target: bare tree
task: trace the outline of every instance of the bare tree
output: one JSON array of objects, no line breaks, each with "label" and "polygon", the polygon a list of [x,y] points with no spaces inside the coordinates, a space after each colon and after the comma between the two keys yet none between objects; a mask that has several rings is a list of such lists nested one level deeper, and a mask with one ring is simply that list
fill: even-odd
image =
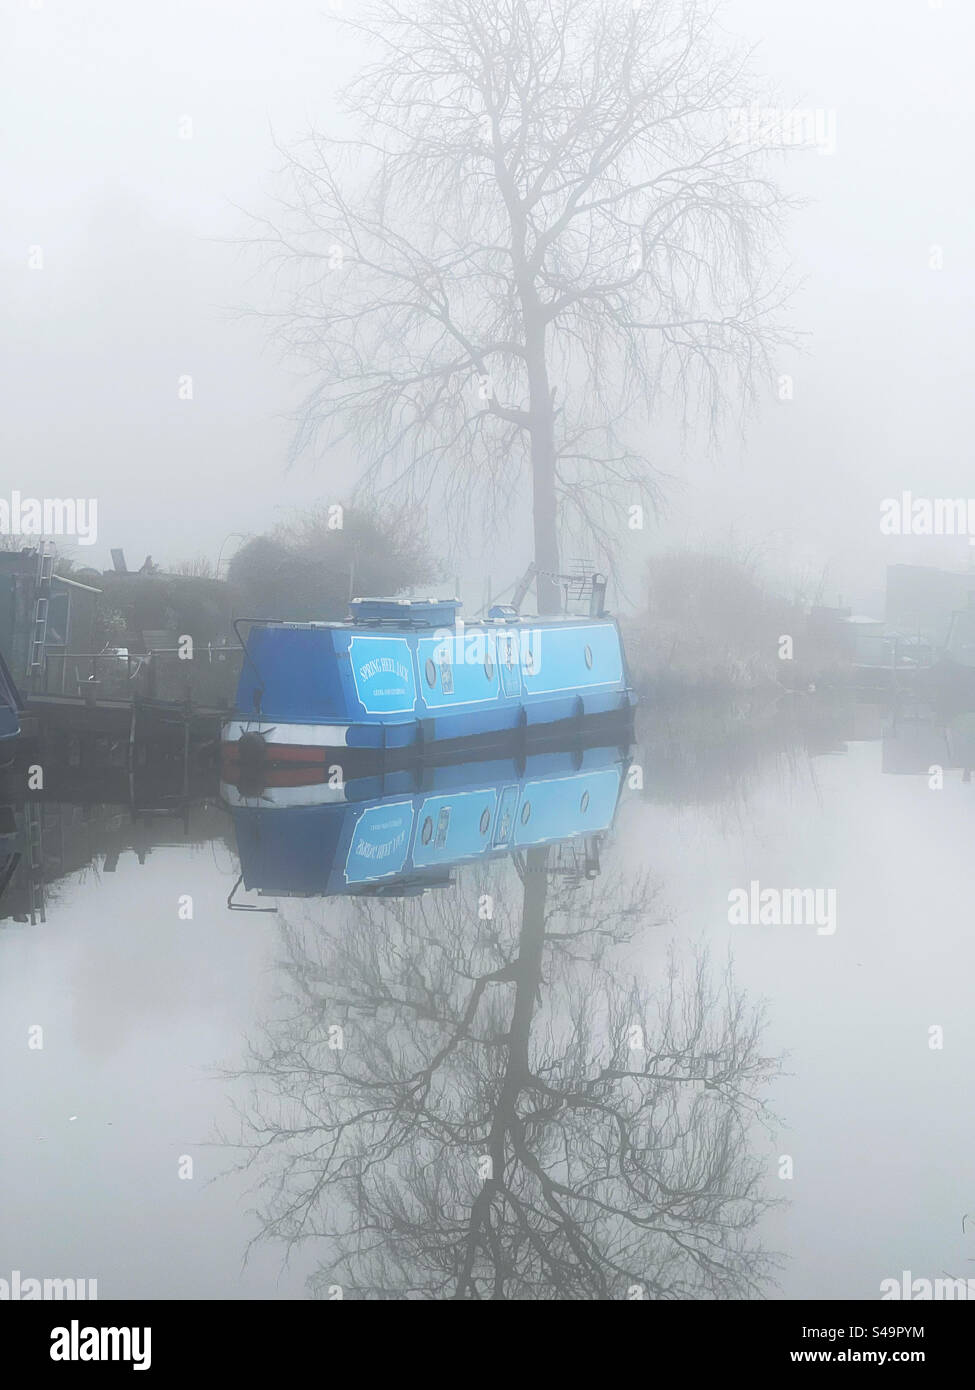
[{"label": "bare tree", "polygon": [[217,578],[215,567],[212,561],[206,555],[198,555],[191,558],[178,561],[172,566],[170,572],[181,577],[209,579]]},{"label": "bare tree", "polygon": [[341,618],[347,615],[349,599],[360,593],[396,594],[434,578],[435,568],[420,518],[403,508],[345,508],[341,527],[334,528],[328,507],[318,506],[247,540],[231,558],[226,577],[240,591],[249,616],[272,617],[285,613],[292,619]]},{"label": "bare tree", "polygon": [[463,544],[472,516],[489,530],[504,522],[530,474],[539,611],[559,612],[560,534],[581,538],[612,569],[626,506],[656,504],[660,472],[647,456],[648,419],[662,396],[674,393],[686,418],[717,420],[730,400],[744,400],[782,334],[775,322],[785,291],[772,266],[784,202],[764,158],[774,141],[738,116],[761,99],[741,55],[717,27],[715,0],[475,0],[370,0],[347,21],[381,54],[347,89],[347,104],[361,134],[348,141],[315,132],[286,153],[286,192],[273,219],[259,218],[254,239],[264,245],[287,299],[273,317],[285,348],[307,364],[313,380],[294,448],[354,443],[366,457],[364,487],[444,506]]},{"label": "bare tree", "polygon": [[[482,1300],[738,1297],[761,1292],[775,1263],[753,1237],[766,1202],[760,1164],[750,1153],[750,1125],[775,1064],[760,1051],[761,1020],[727,978],[717,984],[703,959],[684,970],[675,962],[657,989],[631,977],[617,949],[656,921],[654,886],[646,875],[603,891],[555,879],[550,849],[534,847],[515,859],[518,881],[492,867],[479,880],[418,898],[356,901],[343,924],[330,909],[327,933],[317,922],[284,930],[293,996],[251,1058],[253,1097],[239,1139],[262,1181],[261,1236],[292,1247],[311,1240],[320,1254],[314,1290],[340,1286],[347,1297]],[[495,916],[482,922],[474,909],[484,888],[492,890]],[[336,1025],[344,1030],[343,1046],[335,1048]]]}]

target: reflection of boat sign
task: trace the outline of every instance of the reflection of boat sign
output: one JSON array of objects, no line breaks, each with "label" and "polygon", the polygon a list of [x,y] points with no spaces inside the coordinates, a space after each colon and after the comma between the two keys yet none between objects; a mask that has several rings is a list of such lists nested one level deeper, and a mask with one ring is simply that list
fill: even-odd
[{"label": "reflection of boat sign", "polygon": [[349,622],[319,623],[253,622],[248,632],[234,715],[224,725],[222,740],[225,765],[335,762],[337,751],[356,750],[389,757],[476,739],[497,742],[519,731],[529,734],[569,723],[585,729],[630,718],[635,699],[628,682],[617,622],[598,611],[587,617],[525,618],[499,607],[489,617],[466,625],[457,622],[458,601],[390,600],[354,600]]},{"label": "reflection of boat sign", "polygon": [[616,748],[593,748],[535,754],[521,760],[501,759],[461,765],[447,765],[362,778],[337,786],[281,775],[258,794],[225,784],[221,792],[232,809],[244,888],[273,896],[309,896],[364,893],[402,895],[450,881],[450,868],[543,845],[600,835],[612,825],[628,759]]}]

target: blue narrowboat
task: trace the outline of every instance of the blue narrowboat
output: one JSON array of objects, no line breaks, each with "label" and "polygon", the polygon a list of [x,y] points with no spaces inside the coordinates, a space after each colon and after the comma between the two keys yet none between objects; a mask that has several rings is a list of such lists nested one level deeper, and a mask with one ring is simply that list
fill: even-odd
[{"label": "blue narrowboat", "polygon": [[296,769],[274,772],[262,786],[248,789],[224,782],[220,791],[233,816],[241,873],[228,901],[233,908],[238,887],[269,896],[408,896],[449,882],[452,868],[565,841],[580,841],[580,876],[591,877],[598,871],[598,841],[614,819],[629,759],[625,747],[589,747],[529,754],[523,759],[497,758],[361,777],[336,785],[330,780],[308,783]]},{"label": "blue narrowboat", "polygon": [[457,600],[360,599],[352,601],[350,618],[343,622],[251,621],[243,641],[244,655],[234,713],[223,727],[222,746],[227,761],[333,763],[337,753],[411,754],[484,740],[495,743],[521,731],[534,738],[571,726],[588,729],[607,721],[629,721],[636,700],[630,687],[618,624],[610,616],[520,617],[512,608],[494,607],[487,618],[463,624]]}]

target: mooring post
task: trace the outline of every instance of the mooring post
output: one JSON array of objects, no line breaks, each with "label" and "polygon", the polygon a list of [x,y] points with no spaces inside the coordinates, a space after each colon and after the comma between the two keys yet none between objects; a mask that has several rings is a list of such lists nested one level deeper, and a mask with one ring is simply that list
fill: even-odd
[{"label": "mooring post", "polygon": [[188,700],[184,713],[183,769],[183,794],[184,800],[188,795],[188,775],[190,740],[190,732],[192,713],[192,706]]},{"label": "mooring post", "polygon": [[134,771],[135,763],[136,734],[137,716],[137,709],[138,705],[136,696],[133,692],[130,720],[128,747],[128,771]]}]

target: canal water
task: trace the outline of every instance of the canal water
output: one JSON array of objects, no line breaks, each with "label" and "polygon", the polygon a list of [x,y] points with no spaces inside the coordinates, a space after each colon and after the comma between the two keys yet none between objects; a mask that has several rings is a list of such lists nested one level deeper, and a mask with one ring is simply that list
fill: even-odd
[{"label": "canal water", "polygon": [[[220,786],[189,804],[134,809],[87,792],[67,801],[9,799],[0,833],[0,1093],[0,1277],[96,1279],[99,1298],[880,1298],[884,1279],[975,1277],[975,1153],[972,878],[975,795],[971,717],[807,697],[773,706],[642,715],[632,748],[553,768],[502,801],[518,767],[467,779],[490,803],[510,849],[450,863],[452,792],[426,814],[401,786],[370,804],[369,838],[306,789],[240,795]],[[597,799],[608,777],[619,798],[604,827]]]}]

